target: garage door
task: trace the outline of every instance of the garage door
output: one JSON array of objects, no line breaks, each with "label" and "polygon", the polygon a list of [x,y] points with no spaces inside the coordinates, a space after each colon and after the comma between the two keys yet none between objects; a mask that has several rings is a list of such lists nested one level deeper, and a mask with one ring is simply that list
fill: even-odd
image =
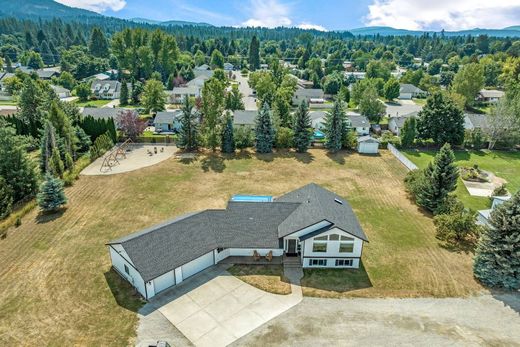
[{"label": "garage door", "polygon": [[173,271],[171,271],[155,279],[154,280],[154,287],[155,293],[158,293],[174,285],[175,284],[175,280],[174,276]]},{"label": "garage door", "polygon": [[210,252],[182,266],[182,274],[183,280],[205,269],[213,264],[213,252]]}]

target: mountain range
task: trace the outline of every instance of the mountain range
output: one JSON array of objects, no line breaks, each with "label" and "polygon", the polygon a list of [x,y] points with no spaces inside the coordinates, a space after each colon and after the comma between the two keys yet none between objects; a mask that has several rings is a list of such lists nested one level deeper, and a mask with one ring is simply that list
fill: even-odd
[{"label": "mountain range", "polygon": [[[163,26],[188,26],[211,27],[214,25],[207,23],[192,22],[177,20],[161,21],[143,18],[133,18],[128,20],[112,17],[107,17],[92,11],[67,6],[56,2],[52,0],[24,0],[20,1],[4,0],[0,0],[0,17],[14,17],[24,19],[35,19],[40,18],[45,19],[56,18],[60,18],[64,20],[74,20],[83,22],[91,20],[99,20],[128,21],[133,23]],[[419,36],[425,33],[431,34],[436,33],[440,34],[442,32],[399,29],[385,26],[372,26],[347,30],[343,30],[343,32],[349,31],[354,35],[366,36],[364,35],[399,36],[410,35]],[[443,31],[442,34],[446,36],[485,35],[497,37],[520,37],[520,25],[518,26],[512,26],[502,29],[487,29],[477,28],[468,30],[454,31]]]}]

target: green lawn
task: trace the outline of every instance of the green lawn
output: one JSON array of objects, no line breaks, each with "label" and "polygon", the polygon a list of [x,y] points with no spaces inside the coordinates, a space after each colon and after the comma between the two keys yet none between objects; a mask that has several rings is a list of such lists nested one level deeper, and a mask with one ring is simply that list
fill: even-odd
[{"label": "green lawn", "polygon": [[78,107],[101,107],[107,104],[113,100],[92,100],[85,102],[81,102],[77,101],[75,102]]},{"label": "green lawn", "polygon": [[4,105],[13,106],[17,105],[17,102],[16,101],[8,100],[0,100],[0,105]]},{"label": "green lawn", "polygon": [[[481,151],[456,151],[455,154],[457,166],[472,166],[476,164],[483,170],[490,171],[507,181],[507,186],[510,192],[516,192],[520,187],[520,152],[490,151],[485,150]],[[482,197],[478,197],[470,196],[462,181],[459,178],[459,182],[456,193],[466,206],[475,210],[484,209],[489,208],[489,199]],[[420,168],[425,168],[435,155],[436,151],[403,150],[402,152]]]},{"label": "green lawn", "polygon": [[413,99],[413,102],[418,105],[424,106],[426,104],[426,100],[428,99]]}]

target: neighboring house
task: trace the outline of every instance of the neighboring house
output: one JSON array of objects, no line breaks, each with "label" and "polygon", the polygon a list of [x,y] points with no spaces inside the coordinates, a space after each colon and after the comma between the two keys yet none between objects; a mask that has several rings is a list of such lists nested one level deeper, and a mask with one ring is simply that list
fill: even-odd
[{"label": "neighboring house", "polygon": [[228,62],[224,63],[224,70],[227,71],[233,71],[234,69],[234,65]]},{"label": "neighboring house", "polygon": [[406,115],[400,116],[390,117],[388,124],[388,128],[394,135],[399,136],[402,128],[406,120],[407,119],[411,117],[416,117],[418,116],[418,112],[413,112],[411,113]]},{"label": "neighboring house", "polygon": [[34,72],[36,73],[39,79],[48,80],[49,80],[53,77],[57,77],[61,74],[60,73],[59,69],[55,68],[51,68],[39,69],[35,70],[26,66],[21,66],[17,69],[20,69],[23,73],[30,74]]},{"label": "neighboring house", "polygon": [[240,256],[247,263],[256,251],[263,257],[270,252],[274,256],[287,255],[299,260],[304,268],[359,268],[364,240],[368,241],[350,204],[341,197],[315,184],[310,184],[284,195],[271,202],[229,201],[226,209],[214,209],[191,213],[107,243],[113,267],[121,276],[134,286],[144,298],[148,299],[230,256],[236,257],[236,263],[240,263]]},{"label": "neighboring house", "polygon": [[71,97],[71,91],[61,86],[51,85],[51,87],[54,91],[58,97],[58,98],[62,99],[66,98]]},{"label": "neighboring house", "polygon": [[4,92],[7,91],[7,88],[5,84],[6,79],[16,76],[15,75],[14,73],[2,72],[0,72],[0,91]]},{"label": "neighboring house", "polygon": [[364,154],[376,154],[378,153],[379,145],[380,141],[368,135],[369,136],[362,136],[358,138],[358,145],[357,149],[359,153]]},{"label": "neighboring house", "polygon": [[254,127],[255,125],[255,121],[258,112],[255,110],[237,110],[233,112],[233,125],[236,126],[249,126]]},{"label": "neighboring house", "polygon": [[321,130],[324,128],[325,122],[325,118],[327,114],[327,112],[323,111],[311,111],[310,110],[309,115],[313,129],[317,130]]},{"label": "neighboring house", "polygon": [[469,114],[469,113],[464,115],[464,128],[467,130],[481,129],[482,130],[487,128],[488,123],[488,119],[487,115],[483,114]]},{"label": "neighboring house", "polygon": [[476,99],[483,102],[490,103],[495,103],[499,101],[505,94],[503,91],[497,90],[490,90],[482,89],[478,94]]},{"label": "neighboring house", "polygon": [[370,130],[370,123],[367,117],[360,115],[354,115],[348,114],[347,117],[350,122],[350,127],[355,130],[358,136],[368,135]]},{"label": "neighboring house", "polygon": [[105,99],[112,100],[120,98],[121,86],[121,82],[114,80],[93,80],[91,86],[91,91],[93,95],[98,99]]},{"label": "neighboring house", "polygon": [[172,104],[181,104],[186,97],[193,98],[201,96],[201,87],[195,86],[190,86],[186,85],[184,86],[174,87],[171,92],[168,93],[168,102]]},{"label": "neighboring house", "polygon": [[419,88],[411,84],[400,84],[400,93],[398,98],[401,99],[409,99],[426,96],[427,94],[428,93]]},{"label": "neighboring house", "polygon": [[297,77],[297,76],[293,74],[289,74],[288,76],[292,78],[296,81],[298,87],[304,89],[312,89],[314,85],[312,81],[305,80]]},{"label": "neighboring house", "polygon": [[208,64],[204,64],[203,65],[196,67],[193,69],[194,77],[196,78],[202,76],[207,77],[205,78],[210,78],[213,76],[213,72]]},{"label": "neighboring house", "polygon": [[292,99],[292,103],[295,107],[296,106],[300,105],[303,100],[306,100],[309,104],[316,103],[324,103],[324,93],[322,89],[310,89],[298,88],[295,92]]},{"label": "neighboring house", "polygon": [[182,114],[182,110],[174,110],[176,111],[171,111],[157,112],[157,113],[154,119],[154,126],[156,132],[165,133],[171,133],[178,132],[181,127],[180,119]]},{"label": "neighboring house", "polygon": [[264,64],[260,64],[260,66],[259,66],[261,70],[268,70],[269,67],[267,63],[266,65],[264,62]]},{"label": "neighboring house", "polygon": [[496,207],[507,201],[511,199],[511,196],[492,196],[493,200],[491,209],[483,210],[478,211],[477,220],[477,224],[483,225],[486,226],[491,227],[489,221],[491,213]]},{"label": "neighboring house", "polygon": [[84,116],[82,117],[91,116],[96,119],[113,119],[114,121],[118,118],[117,117],[121,112],[127,110],[124,108],[113,108],[109,107],[103,108],[96,108],[86,107],[81,110],[81,115]]},{"label": "neighboring house", "polygon": [[355,78],[353,79],[360,80],[365,79],[366,75],[366,72],[345,72],[345,78]]}]

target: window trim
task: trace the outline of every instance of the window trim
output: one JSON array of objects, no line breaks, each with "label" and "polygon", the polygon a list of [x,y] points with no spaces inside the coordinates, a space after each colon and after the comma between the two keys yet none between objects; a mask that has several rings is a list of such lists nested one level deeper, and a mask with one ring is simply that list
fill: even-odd
[{"label": "window trim", "polygon": [[127,275],[130,275],[129,270],[129,266],[128,268],[127,264],[124,264],[124,270]]},{"label": "window trim", "polygon": [[[327,253],[328,248],[327,241],[317,241],[319,242],[314,241],[312,247],[312,252],[315,253]],[[317,246],[323,246],[325,247],[324,250],[315,250],[316,245]]]}]

